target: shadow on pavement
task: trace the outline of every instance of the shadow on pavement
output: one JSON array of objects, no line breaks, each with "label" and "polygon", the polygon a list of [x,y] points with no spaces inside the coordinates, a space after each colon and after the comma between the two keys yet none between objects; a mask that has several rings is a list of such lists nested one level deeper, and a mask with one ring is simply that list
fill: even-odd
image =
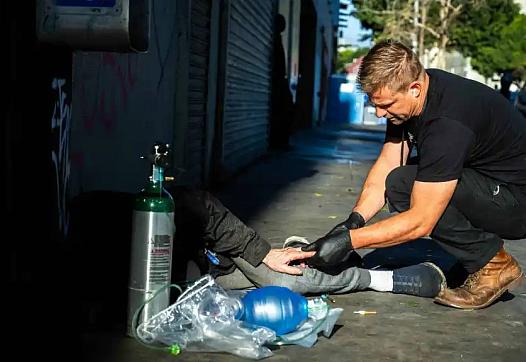
[{"label": "shadow on pavement", "polygon": [[243,221],[246,222],[259,213],[259,211],[267,207],[285,189],[298,182],[303,179],[311,178],[319,172],[317,168],[318,162],[314,161],[302,160],[298,162],[291,161],[286,155],[286,153],[278,153],[280,154],[271,155],[254,164],[249,168],[242,171],[233,178],[228,181],[230,182],[210,192]]}]

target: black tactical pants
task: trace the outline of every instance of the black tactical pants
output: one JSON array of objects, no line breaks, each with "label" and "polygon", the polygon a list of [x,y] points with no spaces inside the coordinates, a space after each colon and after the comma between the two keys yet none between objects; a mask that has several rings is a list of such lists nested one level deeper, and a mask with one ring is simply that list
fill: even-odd
[{"label": "black tactical pants", "polygon": [[[485,176],[472,169],[464,169],[450,203],[439,220],[431,235],[436,242],[448,252],[457,258],[469,273],[475,272],[482,268],[496,254],[503,244],[502,238],[511,239],[517,239],[526,237],[526,195],[516,186],[503,183]],[[386,196],[391,208],[398,212],[402,212],[410,208],[410,197],[417,170],[417,165],[409,165],[396,168],[388,176],[386,182]]]}]

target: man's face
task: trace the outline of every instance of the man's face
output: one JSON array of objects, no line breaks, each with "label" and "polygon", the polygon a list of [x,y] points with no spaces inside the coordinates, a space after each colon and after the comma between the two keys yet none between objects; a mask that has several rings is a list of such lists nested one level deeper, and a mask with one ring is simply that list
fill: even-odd
[{"label": "man's face", "polygon": [[376,117],[384,117],[389,121],[396,125],[402,124],[414,115],[416,103],[415,90],[410,89],[406,91],[396,92],[391,91],[388,87],[384,87],[373,93],[370,98],[376,109]]}]

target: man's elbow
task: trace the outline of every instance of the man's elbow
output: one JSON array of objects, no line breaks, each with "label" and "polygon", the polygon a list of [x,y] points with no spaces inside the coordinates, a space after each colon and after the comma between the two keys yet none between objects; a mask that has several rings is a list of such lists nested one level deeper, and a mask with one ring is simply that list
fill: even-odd
[{"label": "man's elbow", "polygon": [[416,218],[415,222],[412,235],[412,239],[416,239],[424,237],[429,237],[431,234],[436,224],[435,220],[431,220],[421,217],[417,219]]},{"label": "man's elbow", "polygon": [[431,233],[428,228],[424,226],[416,225],[407,236],[408,241],[409,240],[414,240],[425,237],[429,236]]},{"label": "man's elbow", "polygon": [[433,230],[433,227],[431,227],[428,225],[422,225],[422,226],[418,228],[418,234],[419,234],[418,238],[427,237],[429,237],[431,234]]}]

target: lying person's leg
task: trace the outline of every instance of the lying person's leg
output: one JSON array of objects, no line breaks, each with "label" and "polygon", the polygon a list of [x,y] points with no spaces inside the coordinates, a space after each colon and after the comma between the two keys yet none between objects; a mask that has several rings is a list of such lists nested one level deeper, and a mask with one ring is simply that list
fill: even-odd
[{"label": "lying person's leg", "polygon": [[259,287],[270,285],[283,286],[301,294],[314,293],[329,293],[336,294],[369,289],[400,294],[407,294],[425,297],[435,297],[445,285],[445,278],[441,270],[432,263],[424,263],[397,269],[393,271],[370,270],[353,267],[342,270],[338,275],[333,275],[311,268],[303,268],[303,275],[291,275],[273,271],[264,264],[254,267],[242,258],[237,257],[232,259],[238,268],[234,273],[221,276],[216,279],[221,286],[230,289],[243,289],[253,286]]},{"label": "lying person's leg", "polygon": [[[242,258],[236,257],[233,261],[246,278],[258,287],[269,285],[283,286],[301,294],[312,293],[323,293],[327,292],[336,293],[342,293],[367,289],[370,284],[370,276],[366,269],[352,268],[343,271],[338,275],[330,275],[308,267],[303,270],[303,275],[293,275],[277,272],[269,268],[263,263],[255,267]],[[217,281],[221,284],[227,282],[229,275],[220,277]]]}]

